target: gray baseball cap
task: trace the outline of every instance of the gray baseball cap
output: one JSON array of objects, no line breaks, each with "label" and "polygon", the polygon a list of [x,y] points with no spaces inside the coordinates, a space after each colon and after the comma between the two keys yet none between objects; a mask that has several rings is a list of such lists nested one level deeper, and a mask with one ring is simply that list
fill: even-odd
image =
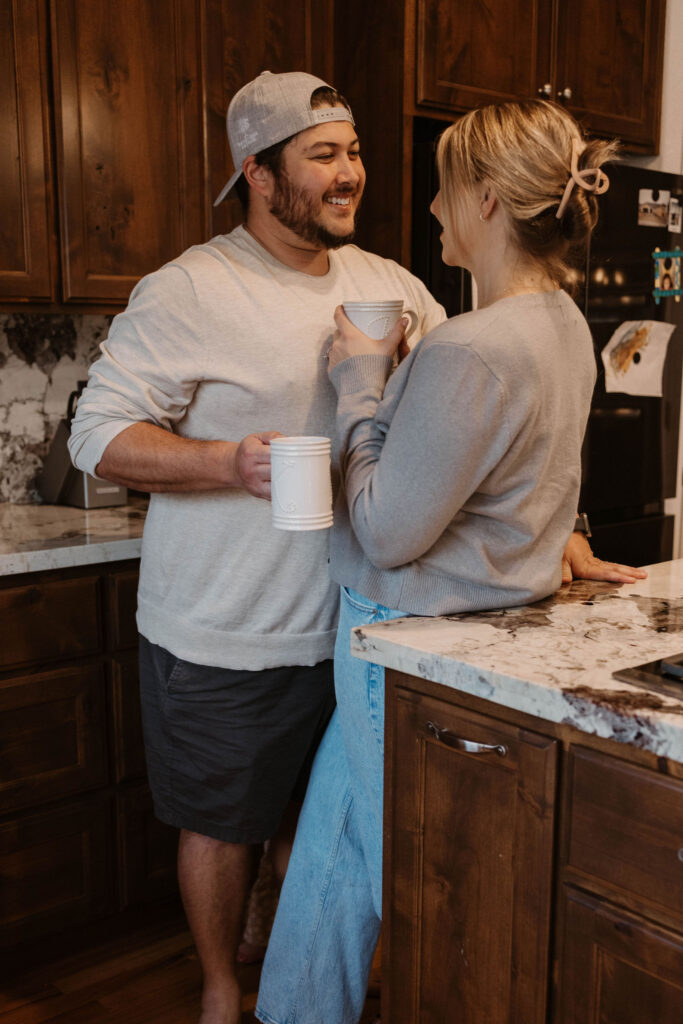
[{"label": "gray baseball cap", "polygon": [[237,92],[230,103],[226,118],[228,136],[235,172],[215,200],[214,206],[218,205],[228,196],[242,172],[242,165],[247,156],[256,154],[279,142],[308,128],[325,122],[340,121],[355,123],[351,112],[342,106],[311,109],[311,95],[317,88],[330,86],[319,78],[303,72],[290,72],[278,74],[265,71]]}]

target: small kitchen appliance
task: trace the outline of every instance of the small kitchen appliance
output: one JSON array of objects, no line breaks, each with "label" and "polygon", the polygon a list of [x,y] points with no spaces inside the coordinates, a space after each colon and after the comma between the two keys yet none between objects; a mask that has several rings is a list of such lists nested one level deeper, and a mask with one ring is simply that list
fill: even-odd
[{"label": "small kitchen appliance", "polygon": [[64,504],[89,509],[122,505],[126,503],[128,492],[124,486],[99,479],[74,467],[71,461],[68,450],[68,442],[71,426],[77,403],[87,381],[79,381],[77,389],[69,395],[66,417],[60,420],[45,461],[42,475],[39,482],[39,490],[44,502],[51,504]]}]

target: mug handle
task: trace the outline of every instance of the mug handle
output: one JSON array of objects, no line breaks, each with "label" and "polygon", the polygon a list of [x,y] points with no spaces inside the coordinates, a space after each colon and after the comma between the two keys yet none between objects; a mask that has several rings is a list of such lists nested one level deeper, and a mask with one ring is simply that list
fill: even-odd
[{"label": "mug handle", "polygon": [[404,309],[401,316],[408,316],[411,322],[406,330],[406,338],[415,331],[418,326],[419,321],[416,312],[411,309]]}]

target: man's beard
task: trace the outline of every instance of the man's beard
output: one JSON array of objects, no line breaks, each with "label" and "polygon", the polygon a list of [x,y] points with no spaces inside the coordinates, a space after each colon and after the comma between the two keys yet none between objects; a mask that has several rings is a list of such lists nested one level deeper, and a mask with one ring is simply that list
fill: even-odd
[{"label": "man's beard", "polygon": [[[315,202],[310,193],[303,188],[294,185],[283,171],[275,176],[275,189],[270,206],[270,212],[285,226],[303,240],[326,249],[337,249],[352,241],[355,234],[355,217],[353,230],[344,236],[330,231],[316,220],[313,210]],[[353,196],[356,189],[336,190],[335,194]]]}]

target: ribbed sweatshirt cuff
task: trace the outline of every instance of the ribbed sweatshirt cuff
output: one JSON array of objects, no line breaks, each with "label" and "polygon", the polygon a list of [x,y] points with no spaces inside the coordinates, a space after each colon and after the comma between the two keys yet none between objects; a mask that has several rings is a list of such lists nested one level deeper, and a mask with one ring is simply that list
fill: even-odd
[{"label": "ribbed sweatshirt cuff", "polygon": [[332,368],[329,377],[339,396],[353,393],[371,388],[382,391],[391,372],[392,364],[392,357],[377,353],[360,355],[347,358]]}]

